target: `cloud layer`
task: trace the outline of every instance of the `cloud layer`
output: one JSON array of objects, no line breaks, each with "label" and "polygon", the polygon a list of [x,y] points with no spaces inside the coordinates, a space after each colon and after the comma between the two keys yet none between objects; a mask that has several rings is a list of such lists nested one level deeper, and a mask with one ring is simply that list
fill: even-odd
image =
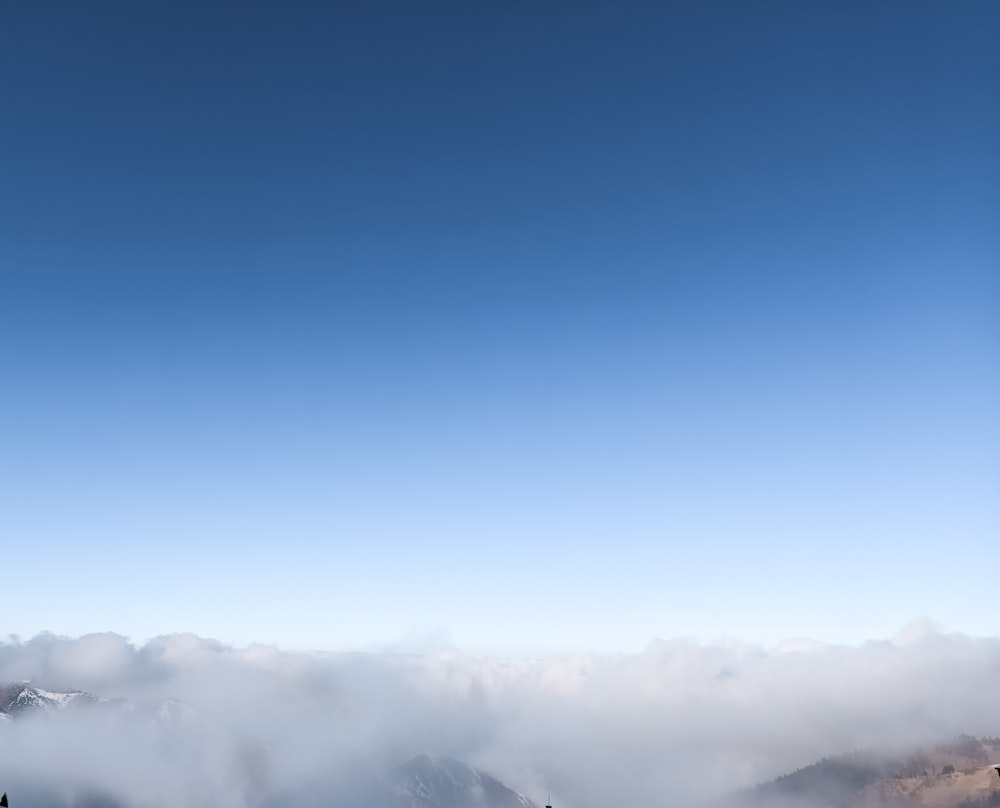
[{"label": "cloud layer", "polygon": [[736,642],[712,645],[656,640],[642,654],[626,656],[581,655],[511,660],[462,655],[304,654],[260,646],[234,648],[190,635],[163,636],[139,647],[113,633],[72,639],[47,635],[0,643],[0,682],[27,680],[50,689],[82,689],[103,696],[145,701],[176,698],[195,709],[166,739],[144,725],[101,721],[85,715],[60,720],[0,723],[1,776],[21,783],[35,780],[110,791],[129,803],[245,808],[277,794],[322,793],[361,771],[377,771],[423,752],[452,756],[474,763],[540,802],[550,793],[559,808],[590,808],[626,804],[694,804],[770,778],[823,757],[861,748],[910,746],[960,734],[1000,735],[1000,639],[945,635],[919,623],[896,639],[849,647],[802,643],[771,649]]}]

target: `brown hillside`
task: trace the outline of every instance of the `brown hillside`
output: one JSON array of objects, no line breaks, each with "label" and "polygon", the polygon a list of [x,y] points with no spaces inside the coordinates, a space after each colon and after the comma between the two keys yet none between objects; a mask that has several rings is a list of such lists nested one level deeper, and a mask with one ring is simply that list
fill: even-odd
[{"label": "brown hillside", "polygon": [[1000,763],[1000,740],[965,737],[931,748],[913,749],[903,754],[871,751],[859,751],[833,758],[826,758],[745,793],[739,801],[744,806],[812,808],[1000,808],[1000,778],[992,766]]},{"label": "brown hillside", "polygon": [[894,806],[921,806],[925,808],[953,808],[967,802],[988,805],[992,797],[1000,806],[1000,797],[993,798],[994,792],[1000,796],[1000,778],[992,767],[985,766],[971,769],[957,770],[953,773],[881,780],[866,787],[847,803],[848,808],[890,808]]},{"label": "brown hillside", "polygon": [[912,771],[905,773],[911,776],[899,776],[882,779],[865,787],[846,803],[845,808],[890,808],[894,807],[953,808],[964,805],[968,808],[1000,808],[1000,777],[991,764],[1000,763],[1000,740],[963,737],[954,742],[920,752],[915,757],[924,767],[920,773]]}]

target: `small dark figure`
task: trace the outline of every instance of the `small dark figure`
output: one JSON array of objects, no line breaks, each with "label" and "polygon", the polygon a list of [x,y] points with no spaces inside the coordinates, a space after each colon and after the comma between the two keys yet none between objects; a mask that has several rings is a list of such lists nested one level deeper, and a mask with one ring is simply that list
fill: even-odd
[{"label": "small dark figure", "polygon": [[0,808],[9,808],[8,798],[5,792],[0,797]]}]

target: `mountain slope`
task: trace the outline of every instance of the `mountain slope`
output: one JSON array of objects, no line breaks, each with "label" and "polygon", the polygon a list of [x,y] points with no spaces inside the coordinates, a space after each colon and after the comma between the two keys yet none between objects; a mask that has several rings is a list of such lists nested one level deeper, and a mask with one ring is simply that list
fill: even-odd
[{"label": "mountain slope", "polygon": [[899,778],[880,781],[866,787],[847,803],[848,808],[880,808],[884,806],[923,808],[954,808],[958,806],[1000,806],[1000,779],[992,768],[987,766],[947,774],[922,777]]},{"label": "mountain slope", "polygon": [[26,682],[22,682],[0,687],[0,714],[10,718],[35,712],[52,712],[72,707],[97,704],[103,700],[92,695],[79,691],[62,692],[50,691],[35,687]]},{"label": "mountain slope", "polygon": [[425,755],[421,755],[391,771],[385,783],[387,802],[393,808],[535,808],[534,804],[526,797],[506,786],[498,780],[462,762],[447,758],[435,758]]},{"label": "mountain slope", "polygon": [[99,710],[100,714],[109,718],[127,716],[154,721],[164,726],[173,726],[194,716],[196,712],[192,707],[176,700],[168,699],[157,702],[135,702],[119,698],[109,699],[81,691],[53,691],[34,686],[28,682],[20,682],[0,687],[0,721],[18,719],[34,715],[52,715],[86,709]]},{"label": "mountain slope", "polygon": [[737,804],[756,806],[805,805],[820,808],[981,808],[1000,807],[1000,778],[990,764],[1000,761],[1000,740],[964,736],[951,743],[898,755],[858,752],[822,760],[757,787],[737,798]]}]

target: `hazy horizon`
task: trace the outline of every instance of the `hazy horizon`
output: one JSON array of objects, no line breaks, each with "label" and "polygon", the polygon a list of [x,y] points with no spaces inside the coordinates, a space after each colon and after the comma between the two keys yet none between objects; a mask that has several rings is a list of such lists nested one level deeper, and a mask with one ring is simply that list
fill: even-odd
[{"label": "hazy horizon", "polygon": [[560,647],[557,642],[546,648],[478,646],[474,641],[462,644],[445,631],[420,633],[412,632],[386,640],[372,640],[368,644],[315,646],[292,646],[264,638],[236,641],[227,638],[201,635],[195,631],[180,629],[150,636],[131,636],[110,628],[71,635],[45,629],[27,636],[12,632],[0,638],[0,643],[14,646],[48,639],[59,641],[108,636],[116,637],[135,647],[141,647],[162,639],[174,637],[192,637],[202,641],[237,650],[245,650],[256,647],[271,648],[281,652],[323,655],[343,653],[428,655],[456,653],[485,658],[540,658],[581,654],[612,656],[629,656],[641,653],[656,643],[681,642],[704,647],[721,647],[736,645],[759,648],[764,651],[789,652],[806,651],[823,648],[854,648],[871,643],[883,642],[904,645],[935,635],[959,637],[970,639],[1000,639],[1000,635],[980,635],[963,631],[959,627],[946,626],[926,616],[917,616],[884,636],[869,636],[847,641],[806,634],[782,637],[772,642],[725,633],[716,637],[704,638],[688,635],[667,636],[653,635],[637,649],[610,649],[598,647]]}]

